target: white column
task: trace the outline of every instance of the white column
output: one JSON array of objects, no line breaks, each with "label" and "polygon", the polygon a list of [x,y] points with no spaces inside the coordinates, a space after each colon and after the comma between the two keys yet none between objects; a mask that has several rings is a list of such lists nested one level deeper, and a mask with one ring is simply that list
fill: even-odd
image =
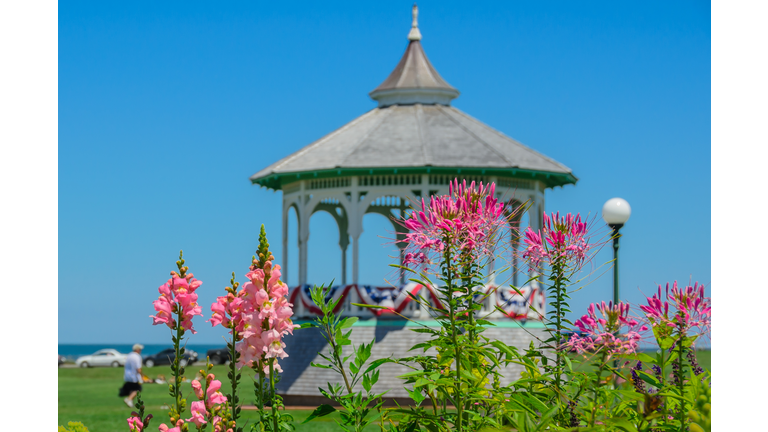
[{"label": "white column", "polygon": [[310,198],[305,194],[304,187],[305,183],[303,180],[301,186],[300,205],[298,234],[299,253],[300,251],[299,264],[299,284],[303,285],[307,283],[307,259],[309,232],[309,220],[311,216],[311,210],[307,205]]},{"label": "white column", "polygon": [[341,269],[342,273],[341,278],[341,284],[342,286],[346,286],[346,277],[347,273],[346,268],[346,248],[344,247],[345,248],[341,248]]},{"label": "white column", "polygon": [[352,284],[359,284],[359,237],[363,231],[362,224],[362,219],[365,213],[361,208],[358,186],[358,177],[353,177],[351,191],[352,204],[350,210],[348,228],[348,233],[352,241]]},{"label": "white column", "polygon": [[[495,285],[495,280],[496,276],[494,272],[495,272],[495,263],[496,259],[495,256],[496,252],[496,248],[494,246],[488,265],[488,273],[487,284],[491,285]],[[489,182],[496,183],[498,178],[492,175],[489,179]],[[501,192],[496,192],[498,196]],[[501,232],[497,235],[501,236]]]},{"label": "white column", "polygon": [[289,286],[288,269],[289,246],[288,241],[288,218],[290,208],[286,204],[285,196],[283,193],[283,213],[282,228],[283,232],[282,241],[283,245],[282,260],[282,277],[285,284]]}]

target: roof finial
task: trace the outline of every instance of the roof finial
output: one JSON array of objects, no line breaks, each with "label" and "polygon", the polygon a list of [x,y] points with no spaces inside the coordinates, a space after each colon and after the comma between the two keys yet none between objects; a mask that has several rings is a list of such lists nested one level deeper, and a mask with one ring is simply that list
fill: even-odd
[{"label": "roof finial", "polygon": [[421,40],[421,34],[418,28],[418,20],[417,22],[418,14],[418,8],[415,2],[412,9],[413,22],[412,20],[412,27],[408,36],[409,41],[417,41]]}]

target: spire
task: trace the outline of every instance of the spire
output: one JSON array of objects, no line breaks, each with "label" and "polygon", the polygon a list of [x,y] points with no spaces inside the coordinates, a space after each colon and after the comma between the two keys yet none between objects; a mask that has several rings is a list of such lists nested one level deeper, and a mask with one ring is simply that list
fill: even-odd
[{"label": "spire", "polygon": [[418,28],[418,7],[415,2],[412,9],[412,15],[413,19],[412,23],[412,27],[408,36],[409,41],[417,41],[421,40],[421,34]]},{"label": "spire", "polygon": [[428,60],[420,42],[422,36],[418,27],[418,8],[415,3],[412,9],[412,25],[408,38],[410,42],[402,58],[386,80],[368,95],[379,102],[379,108],[397,104],[403,105],[414,104],[433,104],[450,105],[450,101],[458,96],[459,92],[442,78]]}]

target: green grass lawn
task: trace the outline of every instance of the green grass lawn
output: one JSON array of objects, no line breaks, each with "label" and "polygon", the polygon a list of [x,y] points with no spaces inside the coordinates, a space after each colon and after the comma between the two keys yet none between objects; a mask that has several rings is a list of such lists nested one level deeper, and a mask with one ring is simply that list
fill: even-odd
[{"label": "green grass lawn", "polygon": [[[66,426],[69,421],[80,421],[92,432],[116,432],[128,430],[126,419],[130,416],[132,409],[126,406],[118,395],[118,390],[123,384],[123,368],[92,368],[88,369],[68,368],[60,368],[58,384],[58,424]],[[161,409],[161,405],[170,403],[173,399],[168,395],[168,384],[144,384],[142,398],[145,403],[145,413],[154,414],[149,430],[156,431],[159,424],[168,422],[167,409]],[[338,418],[338,414],[316,419],[304,425],[299,424],[310,415],[311,410],[288,410],[294,418],[297,432],[327,432],[340,430],[333,420]],[[244,373],[240,395],[241,400],[247,404],[252,402],[253,387],[250,376]],[[227,370],[225,366],[214,366],[213,372],[222,382],[222,392],[227,394],[230,390],[227,378]],[[166,366],[145,369],[145,374],[153,378],[160,374],[170,377],[170,368]],[[188,400],[188,406],[195,399],[189,383],[184,383],[182,389]],[[256,416],[256,411],[242,410],[241,416],[252,421]],[[200,367],[187,367],[187,374],[192,378]],[[186,418],[190,417],[188,410],[182,416]],[[369,429],[378,430],[377,426]]]},{"label": "green grass lawn", "polygon": [[[584,357],[574,353],[569,356],[574,362],[574,368],[575,370],[587,372],[595,368],[591,364],[594,360],[590,358],[585,360]],[[696,357],[700,367],[711,372],[711,350],[696,350]],[[652,357],[656,357],[656,351],[643,351]],[[667,374],[671,373],[671,365],[668,365],[665,369]],[[645,365],[645,369],[650,369],[650,365]]]},{"label": "green grass lawn", "polygon": [[[92,432],[110,432],[127,431],[127,418],[132,410],[126,406],[117,392],[123,383],[123,368],[93,368],[89,369],[67,368],[60,368],[58,372],[58,425],[65,425],[71,421],[80,421]],[[161,405],[171,403],[167,384],[145,384],[142,395],[146,408],[146,413],[152,413],[154,417],[149,430],[154,431],[160,423],[168,422],[167,409],[161,409]],[[294,417],[297,432],[323,432],[340,430],[333,420],[338,418],[338,414],[327,416],[303,425],[299,424],[310,415],[311,410],[290,410],[289,413]],[[253,402],[250,371],[244,371],[239,398],[247,405]],[[214,366],[212,371],[222,382],[222,392],[226,394],[230,391],[227,378],[227,370],[225,366]],[[697,357],[701,367],[711,370],[711,351],[697,351]],[[153,378],[160,374],[170,377],[170,368],[166,366],[145,369],[145,374]],[[188,400],[188,404],[195,400],[189,383],[184,383],[182,389]],[[254,420],[257,412],[244,410],[240,413],[245,420]],[[187,367],[187,375],[193,378],[200,366]],[[182,416],[189,418],[189,411]],[[371,431],[380,430],[372,426]]]}]

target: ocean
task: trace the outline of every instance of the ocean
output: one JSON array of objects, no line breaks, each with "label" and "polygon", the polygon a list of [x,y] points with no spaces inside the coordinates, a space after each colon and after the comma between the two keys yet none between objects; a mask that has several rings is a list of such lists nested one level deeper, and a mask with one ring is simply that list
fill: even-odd
[{"label": "ocean", "polygon": [[[58,344],[58,354],[63,356],[72,361],[81,356],[92,354],[98,350],[110,348],[126,354],[131,352],[133,344]],[[225,343],[217,344],[190,344],[186,344],[186,349],[197,352],[200,360],[204,361],[207,351],[211,349],[224,348],[226,347]],[[144,348],[142,351],[142,356],[151,355],[168,348],[172,348],[172,344],[144,344]]]}]

